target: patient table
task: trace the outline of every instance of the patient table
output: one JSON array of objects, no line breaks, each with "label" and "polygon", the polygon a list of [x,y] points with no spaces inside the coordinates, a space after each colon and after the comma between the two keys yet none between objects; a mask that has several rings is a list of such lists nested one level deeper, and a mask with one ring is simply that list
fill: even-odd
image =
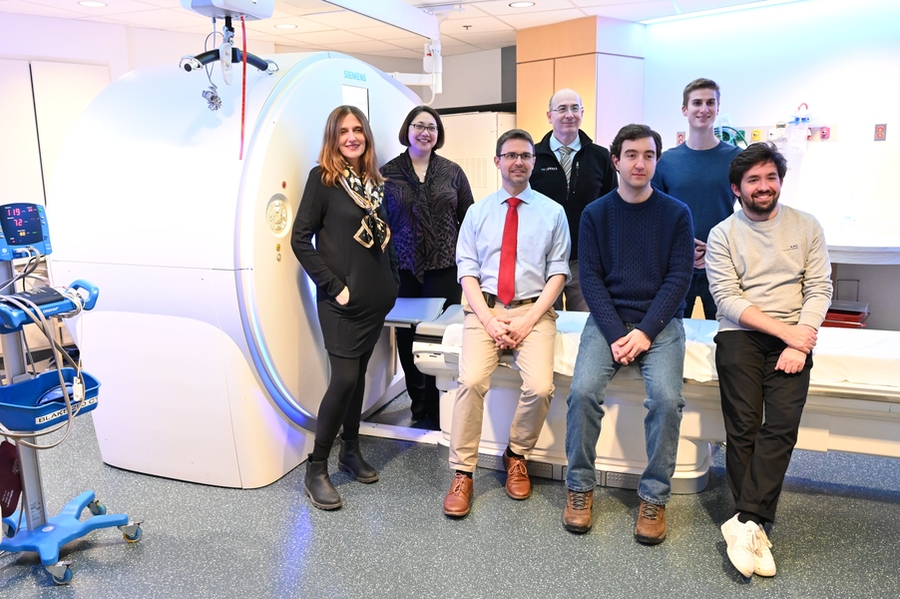
[{"label": "patient table", "polygon": [[[808,399],[802,419],[797,448],[818,451],[836,450],[900,458],[900,332],[822,328],[819,333]],[[714,358],[717,322],[685,319],[686,347],[683,394],[686,400],[673,482],[674,493],[698,493],[706,487],[710,462],[710,444],[724,442],[725,436]],[[645,391],[637,366],[622,367],[608,387],[596,463],[598,485],[635,489],[646,462],[643,420]],[[564,480],[566,465],[565,445],[566,403],[582,330],[588,314],[583,312],[560,312],[554,369],[556,392],[545,424],[529,460],[529,472],[533,475]],[[441,410],[442,433],[438,446],[442,456],[447,457],[453,406],[456,391],[463,316],[461,306],[452,306],[439,320],[418,325],[414,346],[415,362],[420,371],[436,376],[442,395]],[[520,392],[521,379],[510,355],[504,355],[491,381],[491,388],[486,397],[479,466],[502,470],[501,455],[507,445],[509,427]]]}]

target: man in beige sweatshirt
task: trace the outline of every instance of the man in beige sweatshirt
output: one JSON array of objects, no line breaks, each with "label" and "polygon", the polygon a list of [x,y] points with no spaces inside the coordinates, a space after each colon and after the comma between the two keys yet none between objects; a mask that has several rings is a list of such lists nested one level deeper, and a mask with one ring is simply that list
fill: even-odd
[{"label": "man in beige sweatshirt", "polygon": [[711,291],[717,307],[716,361],[726,433],[726,477],[735,502],[735,515],[722,526],[730,560],[743,575],[775,576],[776,570],[764,526],[773,522],[785,475],[798,434],[801,415],[808,394],[813,349],[832,296],[830,265],[822,228],[813,216],[778,203],[787,162],[772,144],[755,143],[735,157],[730,166],[729,180],[742,208],[710,231],[707,247],[706,265]]}]

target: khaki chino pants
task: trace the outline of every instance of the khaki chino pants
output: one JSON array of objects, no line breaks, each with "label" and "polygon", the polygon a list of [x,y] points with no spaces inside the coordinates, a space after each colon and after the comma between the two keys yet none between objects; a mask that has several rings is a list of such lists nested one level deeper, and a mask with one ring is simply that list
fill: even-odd
[{"label": "khaki chino pants", "polygon": [[[450,466],[455,470],[471,472],[476,468],[482,429],[485,396],[490,386],[491,376],[498,366],[502,350],[498,349],[477,316],[465,306],[465,318],[460,361],[459,385],[452,415],[449,455]],[[534,448],[547,415],[554,389],[553,378],[554,344],[557,331],[556,324],[557,314],[551,307],[538,321],[529,335],[512,353],[522,378],[522,392],[510,427],[509,446],[517,454],[527,455]],[[508,308],[498,303],[492,310],[497,317],[508,318],[524,315],[534,304],[524,304]]]}]

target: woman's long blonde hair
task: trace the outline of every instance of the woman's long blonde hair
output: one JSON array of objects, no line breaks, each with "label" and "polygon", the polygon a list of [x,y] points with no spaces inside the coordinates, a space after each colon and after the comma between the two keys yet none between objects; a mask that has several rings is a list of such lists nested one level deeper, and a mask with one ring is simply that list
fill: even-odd
[{"label": "woman's long blonde hair", "polygon": [[367,179],[378,185],[382,185],[384,180],[378,169],[373,137],[369,123],[364,114],[356,106],[342,105],[333,110],[328,117],[325,127],[322,146],[319,157],[319,162],[322,172],[322,180],[325,185],[332,186],[336,185],[343,172],[346,160],[340,151],[339,143],[341,125],[345,117],[351,114],[355,116],[362,125],[365,138],[365,149],[360,159],[361,172],[356,174],[365,182]]}]

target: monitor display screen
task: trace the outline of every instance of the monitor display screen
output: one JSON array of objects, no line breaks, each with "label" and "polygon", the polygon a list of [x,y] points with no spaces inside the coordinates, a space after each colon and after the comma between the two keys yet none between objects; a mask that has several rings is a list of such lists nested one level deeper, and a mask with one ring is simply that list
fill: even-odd
[{"label": "monitor display screen", "polygon": [[23,246],[32,245],[43,241],[41,217],[36,205],[22,203],[20,204],[8,204],[0,208],[0,222],[7,244],[11,246]]}]

